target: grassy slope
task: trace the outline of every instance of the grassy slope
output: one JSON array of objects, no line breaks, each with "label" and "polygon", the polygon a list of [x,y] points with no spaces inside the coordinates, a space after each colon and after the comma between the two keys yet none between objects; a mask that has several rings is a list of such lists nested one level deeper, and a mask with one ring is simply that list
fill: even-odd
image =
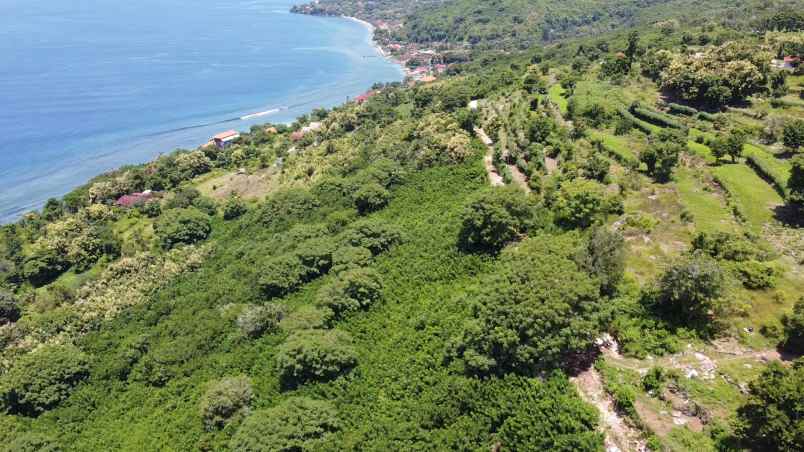
[{"label": "grassy slope", "polygon": [[724,188],[729,193],[731,200],[743,214],[750,228],[755,232],[760,232],[763,226],[774,219],[774,209],[784,203],[778,193],[747,166],[740,164],[725,164],[712,170],[713,173]]}]

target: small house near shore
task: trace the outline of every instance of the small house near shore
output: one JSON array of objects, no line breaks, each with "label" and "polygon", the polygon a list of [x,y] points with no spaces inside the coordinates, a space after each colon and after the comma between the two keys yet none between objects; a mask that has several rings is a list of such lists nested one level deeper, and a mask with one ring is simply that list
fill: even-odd
[{"label": "small house near shore", "polygon": [[229,130],[218,134],[213,137],[212,140],[216,146],[220,149],[224,149],[230,145],[236,140],[240,137],[240,133],[234,130]]}]

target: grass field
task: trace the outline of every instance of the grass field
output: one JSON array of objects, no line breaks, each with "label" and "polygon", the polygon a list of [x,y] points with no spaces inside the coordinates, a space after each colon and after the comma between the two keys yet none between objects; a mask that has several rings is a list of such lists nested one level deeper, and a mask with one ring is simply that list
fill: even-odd
[{"label": "grass field", "polygon": [[568,110],[568,100],[564,95],[565,91],[559,84],[555,84],[549,88],[548,94],[551,101],[558,105],[562,115],[566,115]]},{"label": "grass field", "polygon": [[759,232],[764,224],[773,221],[775,207],[783,204],[783,200],[775,190],[746,165],[738,164],[725,164],[712,170],[718,181],[729,194],[732,202],[745,218],[746,222],[755,232]]},{"label": "grass field", "polygon": [[704,159],[708,163],[716,163],[716,158],[712,154],[711,149],[707,146],[703,144],[698,143],[690,139],[687,143],[687,147],[689,152]]},{"label": "grass field", "polygon": [[756,170],[760,172],[760,176],[769,178],[773,183],[780,194],[786,193],[787,187],[787,182],[790,177],[791,167],[789,162],[776,158],[773,154],[758,146],[750,144],[746,144],[744,148],[744,154],[754,166]]},{"label": "grass field", "polygon": [[714,193],[705,191],[703,185],[691,170],[682,168],[677,171],[675,176],[678,192],[685,209],[692,214],[695,226],[697,231],[711,232],[729,230],[735,230],[737,226],[731,213],[723,200]]},{"label": "grass field", "polygon": [[615,156],[620,162],[638,162],[638,148],[636,147],[634,142],[625,136],[616,136],[608,133],[595,130],[590,130],[590,135],[592,138],[601,140],[605,148]]}]

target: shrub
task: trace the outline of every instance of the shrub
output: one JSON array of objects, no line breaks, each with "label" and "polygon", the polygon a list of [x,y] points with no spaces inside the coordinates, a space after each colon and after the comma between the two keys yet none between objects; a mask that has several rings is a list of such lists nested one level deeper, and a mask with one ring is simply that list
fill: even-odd
[{"label": "shrub", "polygon": [[697,254],[690,257],[680,259],[664,272],[658,281],[659,301],[663,310],[675,320],[682,322],[707,322],[715,307],[714,302],[721,295],[724,285],[724,274],[718,263],[707,256]]},{"label": "shrub", "polygon": [[354,224],[345,234],[347,242],[353,246],[367,248],[375,255],[381,254],[402,241],[402,234],[398,228],[391,223],[377,219],[366,219]]},{"label": "shrub", "polygon": [[712,151],[712,154],[718,159],[727,155],[731,157],[733,162],[736,162],[738,158],[742,156],[744,147],[747,141],[747,135],[741,131],[732,131],[724,137],[720,137],[712,141],[709,145]]},{"label": "shrub", "polygon": [[202,397],[200,404],[200,414],[206,429],[210,430],[223,427],[234,418],[247,415],[253,394],[250,380],[244,376],[226,378],[212,383]]},{"label": "shrub", "polygon": [[[581,400],[566,377],[560,372],[550,372],[541,380],[512,375],[490,381],[480,381],[471,389],[471,406],[475,409],[468,414],[472,418],[484,418],[492,425],[497,425],[497,438],[505,451],[594,451],[603,449],[603,437],[595,428],[598,422],[598,415],[595,409]],[[446,449],[457,450],[462,448],[456,445]]]},{"label": "shrub", "polygon": [[4,406],[12,413],[28,415],[37,415],[54,407],[67,398],[74,387],[89,375],[88,357],[73,345],[46,345],[17,359],[11,369],[0,377],[0,397]]},{"label": "shrub", "polygon": [[253,338],[258,337],[267,332],[271,332],[278,328],[280,322],[284,316],[284,308],[279,305],[270,303],[262,306],[251,305],[246,306],[237,318],[237,324],[241,332],[245,335]]},{"label": "shrub", "polygon": [[555,236],[529,238],[514,250],[504,253],[496,271],[481,278],[476,289],[472,291],[468,301],[472,317],[464,324],[461,333],[452,339],[447,354],[448,358],[461,358],[468,372],[483,375],[513,372],[532,376],[540,371],[564,365],[568,357],[591,346],[601,327],[601,322],[607,317],[600,301],[598,284],[577,266],[572,257],[576,251],[571,244]]},{"label": "shrub", "polygon": [[210,216],[216,215],[217,211],[217,204],[212,199],[202,196],[197,196],[192,202],[192,206]]},{"label": "shrub", "polygon": [[265,227],[276,230],[286,228],[292,224],[309,217],[319,206],[319,202],[308,190],[300,188],[288,188],[276,192],[267,198],[265,202],[261,204],[254,214],[259,222]]},{"label": "shrub", "polygon": [[246,419],[231,440],[229,445],[231,450],[246,452],[288,452],[316,450],[324,446],[328,437],[339,430],[341,426],[336,410],[329,402],[319,401],[301,397],[293,397],[272,408],[256,411]]},{"label": "shrub", "polygon": [[328,272],[333,264],[333,254],[335,245],[331,239],[322,237],[308,240],[299,245],[294,253],[299,260],[308,270],[309,274],[324,274]]},{"label": "shrub", "polygon": [[739,262],[755,259],[761,260],[767,257],[767,253],[749,240],[736,234],[727,232],[722,232],[708,233],[704,232],[696,235],[692,242],[693,250],[699,250],[717,259],[722,259]]},{"label": "shrub", "polygon": [[654,393],[656,395],[661,395],[662,391],[663,391],[668,378],[668,373],[663,367],[654,366],[648,370],[648,371],[642,378],[641,382],[645,391]]},{"label": "shrub", "polygon": [[35,287],[40,287],[53,281],[61,274],[69,268],[69,264],[64,257],[52,249],[38,249],[26,259],[23,265],[23,276]]},{"label": "shrub", "polygon": [[269,260],[262,271],[262,275],[259,280],[259,286],[264,295],[270,298],[283,296],[295,290],[304,283],[309,271],[301,262],[297,256],[290,254],[285,255]]},{"label": "shrub", "polygon": [[21,312],[17,301],[11,293],[0,290],[0,326],[9,323],[15,322],[20,318]]},{"label": "shrub", "polygon": [[745,446],[753,450],[782,451],[804,450],[804,425],[801,421],[804,408],[804,360],[799,359],[790,367],[785,367],[777,361],[772,361],[759,377],[750,384],[748,400],[737,411],[738,419],[736,433]]},{"label": "shrub", "polygon": [[348,372],[357,365],[357,354],[352,345],[351,337],[348,333],[336,330],[305,330],[294,333],[282,344],[278,348],[276,360],[282,382],[285,387],[294,387],[309,381],[328,381]]},{"label": "shrub", "polygon": [[794,306],[792,314],[782,316],[782,322],[784,330],[784,339],[782,345],[785,350],[800,355],[804,354],[804,297],[798,300]]},{"label": "shrub", "polygon": [[747,260],[736,265],[736,269],[738,277],[746,288],[751,289],[765,289],[775,287],[777,278],[779,271],[775,265],[769,263],[765,263],[754,260]]},{"label": "shrub", "polygon": [[648,173],[650,175],[659,182],[666,182],[670,180],[673,171],[678,162],[682,147],[676,143],[663,141],[653,143],[645,150],[640,155],[640,161],[646,164]]},{"label": "shrub", "polygon": [[137,205],[137,210],[143,215],[149,218],[156,218],[160,216],[162,212],[160,201],[152,200],[141,204]]},{"label": "shrub", "polygon": [[55,439],[40,433],[28,432],[16,432],[13,437],[4,450],[10,452],[60,452],[63,450]]},{"label": "shrub", "polygon": [[332,257],[333,263],[332,271],[338,273],[347,270],[363,267],[369,264],[373,256],[371,251],[368,248],[351,246],[347,245],[339,248],[334,252]]},{"label": "shrub", "polygon": [[235,219],[241,216],[247,212],[247,208],[245,204],[242,199],[236,196],[230,196],[224,204],[222,214],[224,220],[230,220]]},{"label": "shrub", "polygon": [[586,228],[604,219],[607,214],[622,211],[622,200],[617,196],[607,194],[605,186],[595,181],[581,178],[562,183],[553,205],[556,222],[564,228]]},{"label": "shrub", "polygon": [[470,200],[461,214],[461,229],[459,237],[459,244],[464,250],[497,253],[508,243],[518,239],[534,226],[536,213],[535,206],[521,190],[514,188],[497,189],[493,188],[483,191]]},{"label": "shrub", "polygon": [[165,249],[170,249],[180,244],[192,244],[205,239],[209,236],[211,229],[210,221],[207,215],[193,208],[186,209],[175,209],[167,211],[158,219],[154,225],[154,231],[160,240],[161,246]]},{"label": "shrub", "polygon": [[381,299],[382,284],[380,274],[372,269],[356,269],[342,273],[332,282],[322,287],[319,291],[316,298],[316,304],[331,310],[337,319],[349,313],[364,309]]},{"label": "shrub", "polygon": [[795,151],[804,146],[804,120],[798,119],[794,119],[785,123],[783,130],[783,143],[788,148]]},{"label": "shrub", "polygon": [[597,227],[591,233],[586,245],[579,254],[579,263],[582,268],[591,275],[596,277],[600,282],[602,293],[610,295],[615,291],[616,287],[623,277],[625,266],[625,253],[626,249],[624,237],[618,231],[610,231],[604,227]]},{"label": "shrub", "polygon": [[610,167],[609,161],[598,154],[594,154],[583,163],[584,175],[586,178],[603,182],[607,179]]},{"label": "shrub", "polygon": [[367,183],[360,188],[353,196],[354,202],[357,209],[363,215],[382,209],[387,205],[391,197],[390,192],[380,185],[376,183]]},{"label": "shrub", "polygon": [[614,135],[620,136],[628,134],[634,127],[634,123],[628,118],[622,117],[616,121],[615,126]]},{"label": "shrub", "polygon": [[804,155],[799,155],[791,160],[791,173],[787,184],[788,194],[788,201],[795,205],[804,206]]}]

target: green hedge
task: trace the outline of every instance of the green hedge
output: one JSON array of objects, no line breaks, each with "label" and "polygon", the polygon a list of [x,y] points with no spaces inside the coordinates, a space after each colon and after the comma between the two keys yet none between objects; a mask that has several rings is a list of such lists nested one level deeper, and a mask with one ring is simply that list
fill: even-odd
[{"label": "green hedge", "polygon": [[749,165],[762,177],[771,182],[778,193],[783,197],[787,197],[788,193],[787,186],[788,180],[790,176],[790,170],[784,164],[768,153],[761,149],[751,145],[747,145],[745,154]]},{"label": "green hedge", "polygon": [[632,113],[639,118],[660,127],[667,127],[677,129],[683,129],[684,125],[668,115],[645,108],[632,108]]},{"label": "green hedge", "polygon": [[691,107],[686,106],[674,103],[668,103],[668,107],[671,113],[684,115],[689,116],[694,116],[698,114],[698,110]]},{"label": "green hedge", "polygon": [[651,134],[657,132],[659,129],[659,127],[641,120],[636,117],[632,114],[628,110],[624,108],[618,109],[618,113],[624,118],[631,121],[635,127],[647,134]]}]

